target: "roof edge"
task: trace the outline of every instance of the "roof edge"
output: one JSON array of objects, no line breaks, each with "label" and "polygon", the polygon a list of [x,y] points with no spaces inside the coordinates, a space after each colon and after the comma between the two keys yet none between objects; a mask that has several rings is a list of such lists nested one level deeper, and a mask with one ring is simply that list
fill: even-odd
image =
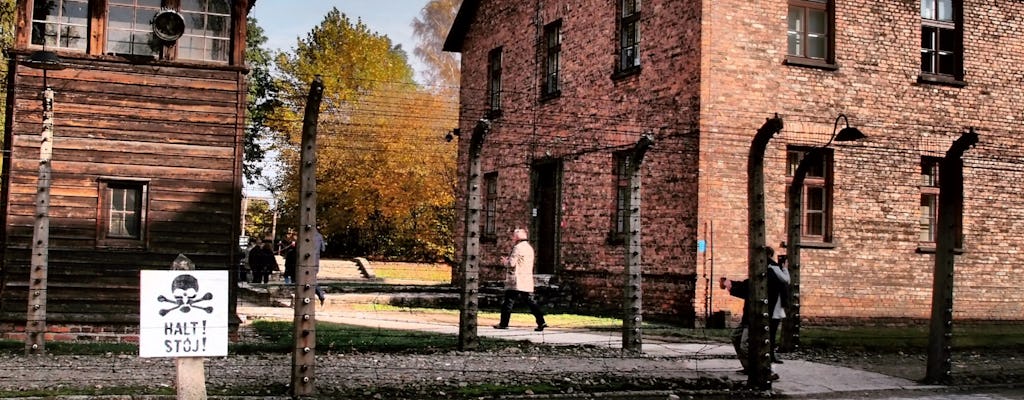
[{"label": "roof edge", "polygon": [[452,26],[442,48],[444,51],[461,53],[463,49],[464,41],[470,25],[476,14],[480,4],[480,0],[464,0],[455,18]]}]

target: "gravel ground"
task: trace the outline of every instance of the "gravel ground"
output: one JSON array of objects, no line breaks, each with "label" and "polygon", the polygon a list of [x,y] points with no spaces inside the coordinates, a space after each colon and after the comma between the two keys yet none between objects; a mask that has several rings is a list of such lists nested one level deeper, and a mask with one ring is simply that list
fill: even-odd
[{"label": "gravel ground", "polygon": [[[575,393],[642,388],[672,390],[741,390],[742,382],[722,379],[684,370],[681,359],[622,357],[604,350],[586,349],[520,349],[515,347],[492,353],[464,353],[454,352],[425,355],[391,354],[326,354],[317,357],[315,384],[319,395],[335,398],[480,398],[472,389],[500,386],[503,394],[531,394],[526,387],[551,387],[557,393]],[[143,359],[133,355],[109,355],[105,356],[50,356],[36,357],[8,356],[0,357],[0,392],[67,389],[100,390],[116,387],[132,388],[131,392],[153,394],[174,385],[175,367],[172,359]],[[286,396],[290,379],[291,355],[283,354],[210,358],[205,361],[209,394],[272,396]]]},{"label": "gravel ground", "polygon": [[[444,352],[433,354],[336,353],[317,355],[316,376],[317,397],[352,399],[490,399],[500,392],[503,398],[530,395],[532,388],[563,395],[632,390],[659,390],[663,393],[687,393],[695,397],[706,398],[710,395],[744,397],[744,382],[740,376],[730,379],[685,369],[682,358],[625,357],[617,350],[599,348],[553,347],[512,347],[490,352]],[[145,359],[132,355],[110,355],[101,356],[0,356],[0,392],[9,396],[19,392],[43,391],[85,394],[101,393],[172,394],[176,370],[173,359]],[[291,354],[267,354],[210,358],[205,361],[207,385],[210,395],[288,398],[291,366]],[[1024,360],[1015,350],[1006,352],[957,354],[954,363],[955,386],[1002,385],[1023,382]],[[784,357],[801,359],[862,369],[915,380],[923,377],[926,358],[923,354],[900,353],[894,354],[840,353],[833,351],[803,351]],[[637,397],[628,394],[618,398]]]},{"label": "gravel ground", "polygon": [[[959,352],[953,354],[952,385],[961,386],[1024,384],[1024,355],[1017,349]],[[874,352],[842,352],[819,350],[805,350],[791,356],[810,361],[835,365],[875,372],[916,381],[924,378],[926,374],[927,354],[921,351],[913,352],[880,353]]]}]

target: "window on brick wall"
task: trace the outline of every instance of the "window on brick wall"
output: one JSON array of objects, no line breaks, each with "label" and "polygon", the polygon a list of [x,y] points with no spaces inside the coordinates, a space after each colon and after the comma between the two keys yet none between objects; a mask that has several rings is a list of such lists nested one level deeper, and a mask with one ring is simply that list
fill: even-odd
[{"label": "window on brick wall", "polygon": [[544,77],[542,91],[543,97],[556,97],[560,95],[560,66],[562,35],[562,22],[559,20],[545,26],[544,31]]},{"label": "window on brick wall", "polygon": [[619,0],[618,5],[618,20],[617,20],[619,43],[616,71],[616,75],[628,75],[639,71],[640,63],[639,47],[640,37],[640,0]]},{"label": "window on brick wall", "polygon": [[488,57],[488,78],[487,94],[489,110],[491,114],[495,114],[500,113],[501,107],[502,73],[502,57],[503,51],[501,46],[490,51]]},{"label": "window on brick wall", "polygon": [[625,240],[627,225],[627,219],[629,215],[628,209],[630,197],[629,187],[631,178],[628,163],[631,155],[631,151],[621,151],[613,154],[613,164],[615,197],[614,210],[609,238],[609,243],[620,243]]},{"label": "window on brick wall", "polygon": [[787,21],[788,27],[787,64],[834,68],[833,38],[834,24],[832,0],[789,0],[789,5]]},{"label": "window on brick wall", "polygon": [[[920,210],[919,233],[919,249],[933,251],[936,245],[938,230],[938,218],[940,205],[939,201],[940,191],[940,164],[942,159],[938,157],[926,157],[921,158],[920,179]],[[954,246],[958,248],[962,247],[962,224],[956,220]]]},{"label": "window on brick wall", "polygon": [[485,187],[483,203],[484,204],[482,241],[495,242],[497,237],[496,221],[498,190],[498,172],[492,172],[484,175],[484,185]]},{"label": "window on brick wall", "polygon": [[[804,182],[801,215],[801,243],[830,243],[832,239],[832,157],[831,151],[826,151],[819,164],[811,166],[806,175]],[[803,158],[808,148],[793,147],[787,150],[787,187],[792,184],[792,179],[799,164]],[[790,203],[787,190],[786,204]]]},{"label": "window on brick wall", "polygon": [[959,0],[921,0],[921,74],[920,80],[924,81],[947,82],[956,82],[962,79],[962,25],[960,15],[961,6]]},{"label": "window on brick wall", "polygon": [[932,157],[923,157],[921,161],[921,177],[920,186],[921,190],[920,201],[920,216],[919,229],[920,233],[919,240],[923,245],[931,245],[933,248],[936,237],[938,212],[939,184],[939,166],[940,158]]}]

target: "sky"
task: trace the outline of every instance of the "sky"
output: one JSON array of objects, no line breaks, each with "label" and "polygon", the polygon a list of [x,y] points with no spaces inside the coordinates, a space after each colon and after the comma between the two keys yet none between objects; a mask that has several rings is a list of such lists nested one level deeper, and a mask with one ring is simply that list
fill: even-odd
[{"label": "sky", "polygon": [[322,21],[324,17],[333,7],[353,19],[360,19],[373,31],[388,36],[395,44],[400,44],[409,56],[410,63],[420,77],[424,67],[412,53],[416,43],[412,30],[411,24],[429,0],[257,0],[250,15],[256,19],[268,38],[266,46],[274,50],[289,50],[295,47],[297,40],[303,37]]},{"label": "sky", "polygon": [[[263,28],[268,39],[265,47],[277,51],[287,51],[295,47],[299,38],[303,38],[316,26],[322,22],[324,17],[333,7],[353,20],[360,19],[373,31],[388,36],[393,43],[400,44],[409,56],[409,62],[416,72],[417,78],[421,78],[425,66],[412,54],[417,42],[413,35],[411,24],[429,0],[257,0],[250,16],[257,19],[258,25]],[[247,197],[270,197],[269,193],[246,183],[245,191]],[[272,170],[264,172],[273,174]]]}]

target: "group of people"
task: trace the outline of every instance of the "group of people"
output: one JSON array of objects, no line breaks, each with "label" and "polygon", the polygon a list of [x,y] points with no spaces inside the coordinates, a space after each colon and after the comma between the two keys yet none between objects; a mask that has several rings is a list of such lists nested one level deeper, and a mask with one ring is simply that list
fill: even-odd
[{"label": "group of people", "polygon": [[[278,271],[279,268],[271,241],[265,241],[261,243],[259,241],[250,251],[248,256],[250,268],[252,271],[254,283],[268,283],[272,271]],[[283,278],[285,284],[292,284],[296,282],[297,254],[296,234],[289,232],[276,254],[283,256],[284,264]],[[313,238],[314,242],[314,250],[311,258],[314,266],[314,274],[319,272],[321,253],[326,250],[326,244],[319,228],[314,231]],[[319,284],[315,286],[315,291],[321,305],[325,304],[326,292]]]},{"label": "group of people", "polygon": [[[780,323],[786,316],[785,310],[788,306],[790,294],[789,293],[790,275],[783,256],[779,256],[779,261],[774,260],[774,249],[770,247],[765,247],[768,271],[767,294],[770,320],[769,325],[769,343],[770,359],[773,364],[781,364],[782,362],[776,355],[776,337]],[[720,282],[720,287],[727,290],[731,296],[744,299],[743,312],[740,323],[733,331],[731,335],[732,343],[743,368],[740,372],[747,375],[750,371],[748,342],[751,308],[749,279],[736,281],[721,277]],[[778,374],[772,372],[770,380],[779,380]]]},{"label": "group of people", "polygon": [[248,257],[248,261],[252,276],[252,283],[268,283],[272,272],[280,270],[276,259],[274,250],[271,241],[257,241],[249,252]]}]

